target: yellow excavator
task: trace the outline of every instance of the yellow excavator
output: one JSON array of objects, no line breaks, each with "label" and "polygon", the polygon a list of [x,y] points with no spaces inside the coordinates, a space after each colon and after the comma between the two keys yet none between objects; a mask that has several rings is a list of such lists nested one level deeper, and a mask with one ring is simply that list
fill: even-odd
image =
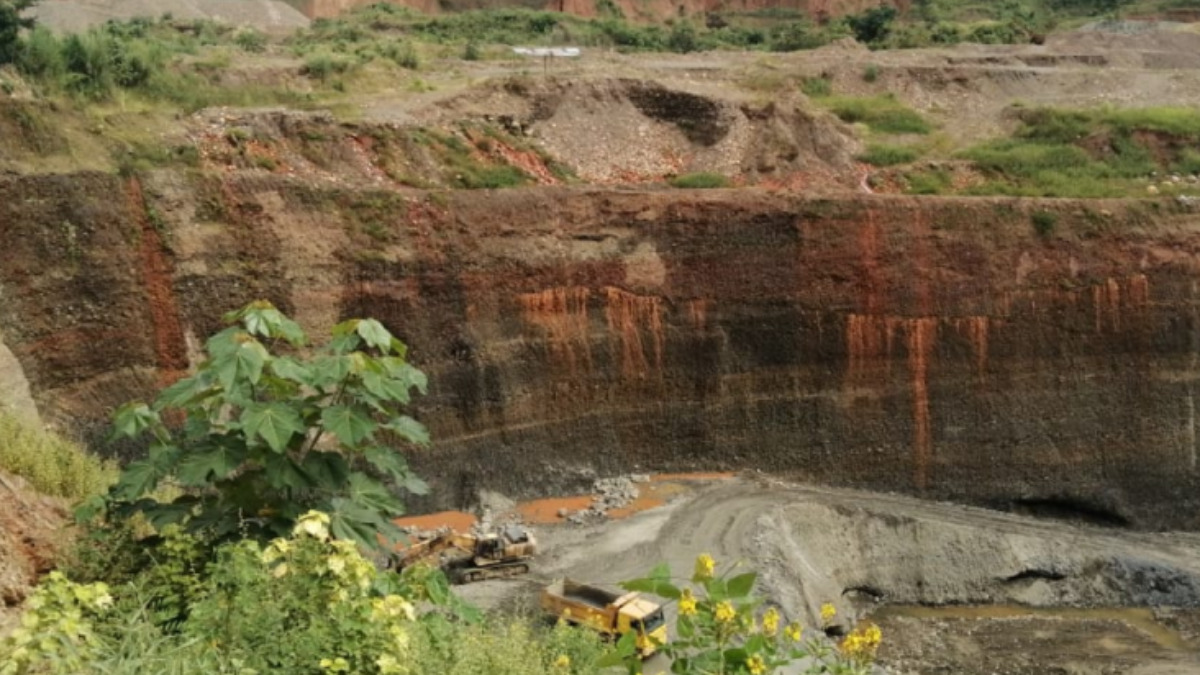
[{"label": "yellow excavator", "polygon": [[447,531],[422,539],[398,551],[395,566],[398,571],[417,564],[428,564],[442,569],[452,583],[461,584],[484,580],[516,576],[529,572],[529,562],[537,552],[536,540],[530,531],[518,525],[506,525],[493,532],[479,536]]}]

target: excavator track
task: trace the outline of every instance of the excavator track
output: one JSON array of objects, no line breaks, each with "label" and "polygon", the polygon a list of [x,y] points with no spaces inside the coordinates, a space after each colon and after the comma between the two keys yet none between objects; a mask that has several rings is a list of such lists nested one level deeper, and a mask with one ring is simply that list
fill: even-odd
[{"label": "excavator track", "polygon": [[464,584],[495,579],[509,578],[529,573],[529,564],[522,562],[501,564],[480,568],[469,568],[456,570],[452,576],[455,583]]}]

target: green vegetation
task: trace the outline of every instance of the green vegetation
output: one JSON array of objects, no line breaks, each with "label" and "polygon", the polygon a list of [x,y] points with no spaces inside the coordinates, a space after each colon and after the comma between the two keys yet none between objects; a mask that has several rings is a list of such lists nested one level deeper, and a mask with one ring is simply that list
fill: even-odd
[{"label": "green vegetation", "polygon": [[669,184],[676,188],[687,189],[708,189],[729,187],[729,178],[721,174],[708,172],[698,172],[680,175],[669,179]]},{"label": "green vegetation", "polygon": [[18,54],[20,46],[19,35],[21,30],[32,28],[35,23],[30,19],[21,15],[35,4],[35,0],[0,0],[0,65],[12,63]]},{"label": "green vegetation", "polygon": [[[400,534],[389,518],[403,513],[403,505],[382,481],[420,495],[428,489],[390,444],[428,444],[428,434],[420,423],[401,412],[415,390],[425,393],[426,377],[405,361],[406,347],[376,321],[354,319],[336,325],[330,346],[307,358],[271,349],[301,350],[307,340],[300,327],[266,302],[257,302],[224,317],[232,325],[206,341],[207,358],[197,372],[162,391],[152,406],[136,401],[121,407],[115,415],[115,431],[124,437],[150,436],[149,457],[127,465],[102,507],[120,520],[141,513],[155,529],[177,524],[217,542],[234,536],[266,539],[289,531],[300,514],[315,508],[331,515],[333,533],[373,549],[379,535],[395,539]],[[164,480],[178,486],[184,492],[166,504],[150,496]],[[187,419],[181,428],[166,423],[175,410]]]},{"label": "green vegetation", "polygon": [[868,126],[872,131],[893,134],[929,134],[933,128],[920,114],[905,105],[889,93],[881,96],[867,97],[830,96],[820,100],[821,104],[827,107],[842,120],[851,123],[862,123]]},{"label": "green vegetation", "polygon": [[918,195],[929,195],[944,194],[950,191],[952,186],[952,177],[945,169],[933,169],[904,173],[903,177],[907,184],[907,193]]},{"label": "green vegetation", "polygon": [[76,501],[102,494],[116,481],[118,470],[114,463],[103,461],[89,454],[81,447],[52,432],[30,426],[12,415],[0,414],[0,470],[22,477],[39,492]]},{"label": "green vegetation", "polygon": [[973,161],[989,181],[972,189],[973,193],[1039,196],[1105,197],[1145,194],[1145,178],[1158,171],[1188,171],[1197,169],[1196,155],[1188,149],[1200,141],[1200,111],[1178,108],[1068,110],[1038,108],[1021,111],[1022,126],[1009,138],[987,142],[964,151],[962,157]]},{"label": "green vegetation", "polygon": [[857,158],[861,161],[879,167],[884,167],[911,163],[920,157],[921,153],[918,149],[906,146],[900,146],[880,144],[869,144],[866,151]]},{"label": "green vegetation", "polygon": [[[676,639],[661,648],[672,661],[672,672],[682,675],[705,675],[715,673],[747,673],[754,675],[776,672],[790,663],[811,657],[815,662],[806,673],[863,673],[870,669],[881,639],[880,628],[866,623],[860,625],[842,639],[836,652],[819,639],[804,640],[802,627],[795,623],[781,626],[782,616],[774,606],[762,610],[763,600],[752,593],[758,576],[752,570],[733,575],[738,566],[730,566],[717,575],[717,562],[705,553],[696,558],[693,573],[688,583],[678,584],[666,563],[655,567],[648,576],[621,584],[626,590],[655,594],[677,604]],[[641,671],[633,634],[627,634],[617,644],[616,652],[603,663],[624,659],[631,673]],[[825,604],[821,609],[822,620],[827,627],[837,614],[833,604]]]},{"label": "green vegetation", "polygon": [[1039,236],[1046,237],[1052,233],[1057,223],[1057,216],[1051,212],[1043,211],[1037,211],[1032,214],[1031,221],[1035,231]]},{"label": "green vegetation", "polygon": [[[427,441],[423,427],[397,409],[425,386],[424,377],[404,360],[404,346],[375,320],[351,320],[335,326],[329,347],[310,354],[299,327],[263,301],[225,316],[231,326],[207,340],[208,357],[196,373],[161,391],[153,407],[131,403],[114,414],[115,431],[123,435],[151,434],[150,456],[126,467],[100,515],[80,509],[84,534],[67,569],[46,576],[27,603],[19,626],[0,642],[0,675],[73,675],[77,673],[202,675],[266,673],[396,675],[599,675],[617,668],[640,672],[633,631],[612,647],[596,633],[561,621],[552,628],[527,616],[483,615],[454,595],[443,572],[417,564],[397,573],[364,557],[398,506],[384,485],[415,491],[418,484],[396,452],[382,445],[385,433],[408,443]],[[811,655],[809,673],[867,674],[880,639],[878,628],[860,625],[835,647],[813,639],[804,644],[799,625],[781,626],[781,615],[751,595],[755,574],[717,575],[715,561],[701,554],[690,586],[675,587],[665,565],[625,587],[662,595],[679,604],[678,639],[660,647],[675,659],[675,672],[764,675]],[[174,500],[144,495],[168,478],[183,492]]]},{"label": "green vegetation", "polygon": [[830,96],[832,93],[832,84],[831,80],[825,77],[816,77],[803,79],[800,85],[801,91],[807,96],[811,98],[821,98]]}]

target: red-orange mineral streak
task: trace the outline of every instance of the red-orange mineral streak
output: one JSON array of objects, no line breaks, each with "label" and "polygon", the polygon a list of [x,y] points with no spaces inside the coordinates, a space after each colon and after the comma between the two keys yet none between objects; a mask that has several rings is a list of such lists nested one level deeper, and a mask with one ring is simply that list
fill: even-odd
[{"label": "red-orange mineral streak", "polygon": [[896,331],[902,320],[894,317],[854,314],[847,316],[846,337],[847,341],[848,371],[850,382],[853,386],[863,385],[874,367],[887,368],[892,354]]},{"label": "red-orange mineral streak", "polygon": [[878,260],[880,248],[880,229],[874,209],[868,209],[866,213],[866,222],[859,228],[858,237],[858,243],[861,260],[862,274],[862,297],[860,301],[860,310],[866,314],[878,314],[883,312],[883,300],[882,295],[883,284],[879,270]]},{"label": "red-orange mineral streak", "polygon": [[1101,333],[1108,329],[1114,332],[1121,332],[1125,312],[1141,309],[1148,305],[1150,300],[1149,282],[1145,275],[1138,274],[1122,280],[1111,278],[1091,289],[1095,331]]},{"label": "red-orange mineral streak", "polygon": [[953,320],[955,329],[966,338],[971,345],[974,355],[977,374],[981,378],[985,376],[988,358],[988,344],[991,325],[991,318],[984,316],[970,316]]},{"label": "red-orange mineral streak", "polygon": [[937,336],[937,319],[930,317],[905,320],[908,355],[908,362],[912,385],[913,415],[914,485],[920,490],[927,488],[929,477],[929,468],[932,458],[932,443],[930,429],[930,413],[928,383],[929,358]]},{"label": "red-orange mineral streak", "polygon": [[580,366],[590,370],[592,364],[589,335],[588,302],[590,291],[585,287],[554,287],[537,293],[521,294],[518,298],[525,320],[545,330],[552,358],[564,365],[571,375],[576,375]]},{"label": "red-orange mineral streak", "polygon": [[[664,337],[662,322],[662,299],[655,296],[642,296],[612,287],[604,287],[605,311],[611,339],[619,342],[623,376],[630,378],[646,377],[653,366],[654,372],[661,372]],[[647,354],[643,333],[647,334],[653,361]]]},{"label": "red-orange mineral streak", "polygon": [[183,330],[179,320],[179,312],[172,286],[172,270],[170,260],[164,255],[162,240],[147,214],[144,196],[140,183],[136,177],[131,177],[127,186],[127,197],[131,210],[137,220],[140,231],[139,256],[149,309],[151,317],[158,379],[161,386],[169,385],[184,375],[188,367],[187,349]]},{"label": "red-orange mineral streak", "polygon": [[689,320],[698,333],[702,333],[706,331],[707,327],[707,316],[710,304],[710,301],[706,299],[694,299],[687,302],[687,309]]}]

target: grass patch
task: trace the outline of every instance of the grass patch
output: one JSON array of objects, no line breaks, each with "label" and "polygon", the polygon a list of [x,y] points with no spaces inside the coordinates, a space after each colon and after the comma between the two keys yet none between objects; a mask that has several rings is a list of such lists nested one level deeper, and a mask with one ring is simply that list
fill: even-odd
[{"label": "grass patch", "polygon": [[989,141],[961,153],[962,157],[971,160],[989,179],[971,189],[972,193],[1086,198],[1131,196],[1145,194],[1145,178],[1157,171],[1175,171],[1190,173],[1200,170],[1200,154],[1192,149],[1200,140],[1200,111],[1178,108],[1064,110],[1055,108],[1036,108],[1020,112],[1021,126],[1011,138]]},{"label": "grass patch", "polygon": [[728,187],[730,183],[728,178],[721,174],[706,172],[697,172],[685,174],[671,178],[668,182],[674,187],[684,189],[711,189]]},{"label": "grass patch", "polygon": [[866,151],[857,157],[861,161],[875,166],[884,167],[910,163],[921,157],[921,152],[917,149],[905,146],[900,146],[881,144],[869,144]]},{"label": "grass patch", "polygon": [[865,97],[830,96],[821,102],[842,120],[851,123],[863,123],[876,132],[895,134],[929,134],[934,128],[919,113],[905,105],[889,93],[881,96]]},{"label": "grass patch", "polygon": [[801,82],[800,87],[801,91],[807,96],[811,98],[823,98],[832,95],[832,83],[830,79],[823,77],[817,77],[815,78],[806,78]]},{"label": "grass patch", "polygon": [[0,414],[0,469],[24,478],[39,492],[76,501],[102,493],[116,481],[118,470],[115,462],[105,462],[89,454],[80,446],[52,432],[35,428],[8,414]]},{"label": "grass patch", "polygon": [[910,172],[904,175],[907,186],[906,193],[917,195],[934,195],[947,194],[952,191],[952,178],[949,172],[941,169]]}]

